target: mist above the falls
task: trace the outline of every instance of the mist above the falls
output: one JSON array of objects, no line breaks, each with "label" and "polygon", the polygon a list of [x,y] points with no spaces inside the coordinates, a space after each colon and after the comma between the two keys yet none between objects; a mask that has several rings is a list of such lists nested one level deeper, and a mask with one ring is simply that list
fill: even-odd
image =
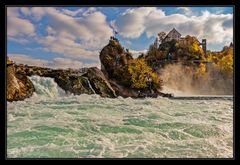
[{"label": "mist above the falls", "polygon": [[163,92],[174,93],[172,94],[179,95],[232,95],[233,93],[233,77],[226,78],[218,72],[214,68],[212,65],[208,65],[207,68],[206,72],[204,76],[199,78],[198,79],[194,78],[194,71],[188,72],[186,66],[185,66],[179,63],[175,64],[171,64],[167,65],[159,71],[161,79],[162,79],[164,84],[163,87]]}]

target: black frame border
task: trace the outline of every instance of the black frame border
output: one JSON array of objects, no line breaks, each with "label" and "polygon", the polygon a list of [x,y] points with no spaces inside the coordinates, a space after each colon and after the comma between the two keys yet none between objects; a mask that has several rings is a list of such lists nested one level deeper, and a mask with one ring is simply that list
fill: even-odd
[{"label": "black frame border", "polygon": [[240,9],[236,1],[226,1],[228,0],[220,1],[192,1],[188,0],[180,1],[165,1],[157,2],[152,0],[144,1],[120,1],[115,1],[114,4],[105,0],[100,2],[101,1],[81,1],[81,3],[77,1],[65,1],[53,0],[46,2],[34,0],[23,1],[13,0],[9,0],[1,5],[1,14],[3,14],[5,19],[2,19],[2,25],[5,25],[4,29],[1,34],[5,38],[2,46],[6,49],[1,49],[2,53],[6,56],[1,55],[0,57],[4,63],[0,65],[0,75],[5,75],[5,81],[1,81],[2,85],[0,85],[6,89],[0,88],[1,99],[0,100],[4,100],[1,105],[2,107],[2,111],[0,117],[2,117],[0,126],[3,133],[0,138],[0,148],[5,148],[0,150],[0,155],[1,159],[10,160],[34,160],[39,159],[54,160],[88,160],[92,159],[97,160],[101,158],[7,158],[7,118],[6,85],[6,65],[7,43],[7,36],[6,32],[7,18],[6,13],[7,7],[48,7],[61,7],[65,6],[88,7],[92,6],[97,7],[138,7],[142,6],[153,7],[176,7],[180,6],[189,7],[233,7],[233,33],[234,53],[234,68],[233,77],[234,81],[233,85],[234,89],[233,106],[233,158],[102,158],[105,159],[125,159],[150,160],[154,159],[161,160],[219,160],[233,160],[237,159],[236,150],[237,143],[236,138],[236,114],[236,90],[237,86],[235,86],[236,81],[237,77],[236,66],[240,61],[239,57],[235,55],[239,54],[239,48],[236,46],[239,35],[236,35],[235,28],[239,29],[235,23],[236,17],[239,17],[239,12],[236,11]]}]

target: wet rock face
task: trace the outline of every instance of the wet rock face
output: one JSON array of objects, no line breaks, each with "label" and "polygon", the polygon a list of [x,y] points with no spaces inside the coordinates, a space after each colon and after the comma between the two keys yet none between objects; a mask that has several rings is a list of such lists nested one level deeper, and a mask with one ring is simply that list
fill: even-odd
[{"label": "wet rock face", "polygon": [[110,84],[104,75],[101,70],[100,70],[96,67],[91,67],[93,68],[89,68],[86,74],[82,76],[87,76],[91,85],[95,92],[103,97],[117,97],[117,96],[114,90],[111,86]]},{"label": "wet rock face", "polygon": [[88,68],[85,73],[80,76],[81,75],[76,75],[68,73],[63,70],[57,74],[58,73],[53,74],[52,76],[57,84],[64,90],[77,95],[84,94],[98,94],[103,97],[117,97],[114,91],[102,72],[102,71],[97,68],[98,67],[94,67],[92,68]]},{"label": "wet rock face", "polygon": [[62,75],[61,75],[54,77],[54,81],[58,84],[58,86],[66,91],[74,94],[77,95],[84,94],[82,93],[89,94],[94,94],[94,93],[89,86],[88,81],[87,79],[81,76]]},{"label": "wet rock face", "polygon": [[117,96],[120,96],[125,98],[129,97],[136,98],[138,97],[138,91],[130,88],[124,87],[126,86],[121,85],[117,82],[114,80],[110,80],[109,78],[109,82],[114,90]]},{"label": "wet rock face", "polygon": [[29,97],[32,96],[32,95],[34,91],[35,90],[33,85],[31,81],[26,75],[18,74],[15,71],[15,69],[14,64],[7,63],[7,101],[15,101],[24,100],[24,99]]}]

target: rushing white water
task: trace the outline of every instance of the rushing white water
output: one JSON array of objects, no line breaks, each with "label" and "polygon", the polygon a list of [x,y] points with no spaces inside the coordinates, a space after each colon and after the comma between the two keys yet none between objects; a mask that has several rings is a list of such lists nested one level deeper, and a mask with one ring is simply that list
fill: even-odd
[{"label": "rushing white water", "polygon": [[136,99],[119,97],[115,99],[107,98],[103,98],[97,95],[88,95],[84,94],[79,96],[69,95],[60,92],[56,84],[52,79],[36,77],[30,77],[36,89],[36,95],[23,101],[13,102],[7,104],[7,156],[11,157],[40,158],[38,157],[63,158],[82,158],[103,157],[107,158],[122,157],[130,157],[139,158],[143,157],[162,158],[206,158],[233,157],[233,100],[174,100],[163,98],[154,98]]},{"label": "rushing white water", "polygon": [[37,94],[39,96],[51,97],[52,98],[58,96],[65,96],[66,94],[64,90],[60,88],[54,80],[53,78],[45,77],[35,76],[31,76],[30,79],[33,83],[36,91],[35,90],[35,94]]}]

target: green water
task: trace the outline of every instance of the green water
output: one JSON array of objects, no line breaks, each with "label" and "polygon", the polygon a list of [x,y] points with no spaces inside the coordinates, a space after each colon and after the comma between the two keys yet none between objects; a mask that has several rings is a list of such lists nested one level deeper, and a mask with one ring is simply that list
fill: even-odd
[{"label": "green water", "polygon": [[8,103],[7,144],[7,156],[12,158],[14,157],[29,158],[92,158],[96,157],[105,158],[125,157],[134,158],[188,158],[192,157],[205,158],[232,157],[233,155],[233,105],[232,101],[226,100],[172,100],[160,98],[134,99],[129,98],[125,99],[121,98],[114,99],[102,98],[96,95],[83,95],[79,96],[57,97],[52,98],[40,97],[37,96],[23,101]]},{"label": "green water", "polygon": [[36,90],[33,97],[22,101],[7,103],[7,157],[12,158],[118,158],[205,158],[228,158],[233,157],[233,100],[170,100],[165,98],[125,99],[120,97],[115,99],[103,98],[97,95],[82,95],[78,96],[66,95],[64,91],[57,86],[53,79],[34,76],[29,78],[31,79]]}]

